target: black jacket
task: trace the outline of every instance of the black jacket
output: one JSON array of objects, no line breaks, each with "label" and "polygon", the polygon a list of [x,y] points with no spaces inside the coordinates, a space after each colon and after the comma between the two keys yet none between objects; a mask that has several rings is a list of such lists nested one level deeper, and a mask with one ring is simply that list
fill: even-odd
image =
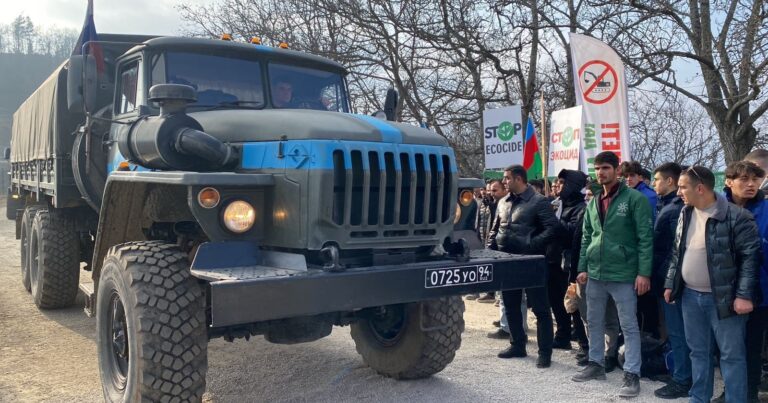
[{"label": "black jacket", "polygon": [[547,244],[555,240],[558,222],[549,202],[545,197],[535,192],[529,185],[526,190],[519,195],[510,194],[498,202],[495,221],[489,235],[488,248],[510,253],[523,254],[545,254]]},{"label": "black jacket", "polygon": [[664,291],[664,284],[675,240],[675,234],[680,213],[684,205],[683,201],[672,192],[668,195],[662,196],[659,200],[658,205],[663,205],[657,216],[654,228],[654,250],[651,283],[651,291],[658,296],[662,296]]},{"label": "black jacket", "polygon": [[[761,262],[761,240],[752,214],[746,210],[730,203],[721,195],[717,195],[716,207],[712,217],[707,220],[705,234],[708,266],[712,291],[719,318],[723,319],[734,315],[733,302],[736,297],[756,301],[756,289]],[[685,240],[693,210],[692,206],[685,206],[682,210],[677,226],[674,248],[670,260],[664,287],[672,290],[672,300],[678,300],[684,287],[681,270],[682,261],[685,254]]]},{"label": "black jacket", "polygon": [[562,210],[560,218],[560,224],[562,228],[562,246],[563,250],[562,263],[563,270],[569,273],[569,280],[574,283],[578,274],[578,265],[581,247],[583,221],[586,204],[581,190],[586,186],[587,178],[585,174],[579,171],[563,169],[557,176],[565,181],[560,193],[562,205]]}]

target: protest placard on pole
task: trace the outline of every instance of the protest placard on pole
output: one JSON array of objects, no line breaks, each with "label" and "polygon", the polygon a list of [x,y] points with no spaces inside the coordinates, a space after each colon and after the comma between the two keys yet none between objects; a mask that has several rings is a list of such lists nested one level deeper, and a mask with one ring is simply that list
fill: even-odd
[{"label": "protest placard on pole", "polygon": [[583,115],[584,131],[582,136],[581,161],[581,169],[594,177],[593,157],[603,151],[611,151],[617,154],[621,160],[631,160],[631,147],[629,133],[627,92],[624,66],[618,54],[608,45],[594,38],[570,32],[570,46],[573,63],[575,91],[577,105],[583,106]]},{"label": "protest placard on pole", "polygon": [[484,130],[483,145],[485,160],[485,169],[501,169],[513,164],[522,164],[523,158],[523,136],[521,112],[521,107],[518,105],[494,109],[488,109],[483,112],[483,122]]},{"label": "protest placard on pole", "polygon": [[581,138],[583,131],[582,106],[576,106],[576,107],[560,110],[553,112],[550,120],[551,128],[550,142],[548,150],[548,172],[552,175],[556,175],[563,169],[576,170],[580,170],[580,162]]}]

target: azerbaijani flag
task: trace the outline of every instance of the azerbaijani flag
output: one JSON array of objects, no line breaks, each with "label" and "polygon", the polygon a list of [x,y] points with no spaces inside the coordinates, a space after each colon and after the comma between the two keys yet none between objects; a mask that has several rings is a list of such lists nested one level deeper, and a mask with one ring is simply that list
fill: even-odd
[{"label": "azerbaijani flag", "polygon": [[527,121],[526,135],[525,140],[524,147],[523,166],[526,170],[528,175],[528,179],[537,179],[543,177],[543,167],[535,130],[532,119],[529,117]]}]

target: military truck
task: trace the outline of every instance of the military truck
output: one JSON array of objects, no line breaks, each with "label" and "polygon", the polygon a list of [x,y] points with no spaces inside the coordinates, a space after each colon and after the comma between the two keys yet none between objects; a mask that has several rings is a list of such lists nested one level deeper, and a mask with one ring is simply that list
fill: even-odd
[{"label": "military truck", "polygon": [[345,68],[332,60],[289,49],[222,40],[101,34],[100,41],[83,45],[99,50],[72,57],[56,69],[14,114],[11,150],[11,178],[6,215],[15,222],[21,249],[21,281],[41,310],[72,306],[80,289],[88,316],[96,316],[98,361],[105,398],[109,401],[201,400],[205,387],[208,339],[222,337],[229,341],[259,335],[274,343],[303,343],[329,335],[333,326],[351,326],[351,335],[364,362],[382,375],[400,379],[422,378],[437,373],[453,360],[464,328],[462,294],[544,285],[543,257],[517,256],[471,248],[453,227],[469,228],[475,206],[471,190],[479,181],[459,178],[455,156],[445,139],[426,129],[393,121],[394,93],[390,93],[382,118],[351,113]]}]

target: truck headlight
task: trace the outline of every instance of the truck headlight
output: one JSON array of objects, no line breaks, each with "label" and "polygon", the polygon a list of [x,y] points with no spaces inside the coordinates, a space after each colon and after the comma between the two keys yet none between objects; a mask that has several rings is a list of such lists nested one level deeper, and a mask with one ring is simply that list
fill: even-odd
[{"label": "truck headlight", "polygon": [[460,204],[466,207],[470,205],[474,200],[474,195],[472,191],[468,190],[465,190],[461,192],[459,199]]},{"label": "truck headlight", "polygon": [[225,227],[232,232],[240,234],[246,232],[252,228],[254,224],[256,216],[255,209],[251,204],[241,200],[237,200],[228,204],[224,211],[223,220]]}]

